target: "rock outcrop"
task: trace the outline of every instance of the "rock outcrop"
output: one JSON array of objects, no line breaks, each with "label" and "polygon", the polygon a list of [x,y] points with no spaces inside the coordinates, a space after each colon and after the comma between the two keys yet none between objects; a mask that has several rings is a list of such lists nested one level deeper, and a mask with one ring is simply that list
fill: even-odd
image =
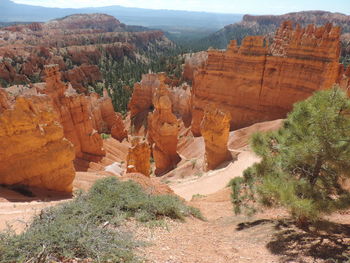
[{"label": "rock outcrop", "polygon": [[155,93],[153,100],[153,104],[155,108],[154,112],[149,114],[148,119],[148,139],[152,147],[155,164],[156,167],[155,174],[159,176],[169,171],[175,167],[177,163],[181,160],[177,152],[177,148],[179,128],[179,124],[177,118],[172,112],[172,104],[170,99],[168,86],[163,82],[161,82]]},{"label": "rock outcrop", "polygon": [[205,108],[204,116],[200,127],[201,133],[204,139],[205,143],[205,170],[211,170],[216,168],[222,163],[231,159],[231,155],[229,151],[227,146],[229,137],[230,127],[230,123],[231,117],[229,112],[221,109],[215,105],[210,105]]},{"label": "rock outcrop", "polygon": [[128,105],[128,108],[130,112],[130,116],[133,121],[133,124],[137,130],[143,125],[149,112],[152,112],[154,108],[153,99],[154,95],[161,85],[165,85],[169,92],[169,97],[171,101],[172,105],[172,111],[178,118],[183,120],[186,127],[190,126],[191,121],[192,117],[191,90],[190,86],[184,84],[179,87],[171,86],[172,82],[166,75],[165,73],[159,73],[157,74],[152,73],[148,74],[143,74],[141,82],[135,84],[132,96]]},{"label": "rock outcrop", "polygon": [[83,94],[77,94],[74,89],[70,88],[60,80],[61,78],[58,65],[50,65],[45,67],[46,79],[46,86],[39,91],[51,97],[55,109],[59,114],[59,119],[64,129],[64,133],[66,138],[73,143],[76,153],[76,157],[79,158],[90,161],[98,161],[105,155],[105,151],[103,149],[103,143],[102,139],[98,133],[94,128],[91,110],[91,103],[89,98]]},{"label": "rock outcrop", "polygon": [[191,87],[186,84],[184,84],[179,87],[174,87],[170,88],[170,97],[172,104],[172,110],[175,115],[184,122],[185,127],[189,127],[191,125],[192,117],[192,104],[191,97],[192,99],[191,91]]},{"label": "rock outcrop", "polygon": [[117,140],[121,141],[127,137],[127,132],[124,125],[122,116],[120,113],[116,113],[114,110],[111,98],[109,97],[108,92],[104,89],[102,97],[95,93],[90,93],[90,101],[92,116],[94,130],[95,129],[100,133],[111,134],[113,138],[117,139]]},{"label": "rock outcrop", "polygon": [[0,90],[0,184],[10,185],[17,184],[67,192],[72,192],[72,185],[75,175],[73,161],[75,157],[73,145],[64,136],[63,129],[59,122],[59,117],[54,109],[51,101],[49,97],[45,95],[25,95],[10,99],[4,90]]},{"label": "rock outcrop", "polygon": [[332,84],[338,82],[341,71],[341,67],[338,62],[340,49],[340,28],[328,24],[322,27],[316,27],[311,25],[304,29],[297,26],[294,30],[291,22],[284,22],[278,30],[272,43],[269,48],[266,41],[262,36],[246,37],[240,47],[232,40],[226,51],[208,50],[208,61],[203,69],[198,69],[195,74],[192,98],[193,109],[192,114],[192,130],[195,135],[200,135],[200,126],[204,113],[205,107],[210,103],[214,103],[231,113],[234,117],[231,121],[231,128],[239,129],[258,122],[282,118],[291,110],[294,103],[307,98],[316,90],[330,88]]},{"label": "rock outcrop", "polygon": [[127,159],[127,173],[140,173],[144,175],[149,177],[150,175],[151,168],[150,163],[151,152],[150,147],[147,141],[139,137],[135,137],[131,139],[131,145],[128,152]]},{"label": "rock outcrop", "polygon": [[202,51],[193,54],[187,55],[185,58],[185,62],[183,72],[183,79],[188,82],[192,83],[194,78],[194,74],[199,68],[203,68],[208,58],[208,54],[206,51]]}]

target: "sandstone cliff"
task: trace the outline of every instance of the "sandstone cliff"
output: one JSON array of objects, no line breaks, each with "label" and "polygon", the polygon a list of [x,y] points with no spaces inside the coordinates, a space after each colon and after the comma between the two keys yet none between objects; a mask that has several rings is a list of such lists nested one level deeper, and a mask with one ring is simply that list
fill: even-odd
[{"label": "sandstone cliff", "polygon": [[64,138],[63,128],[58,121],[59,117],[53,107],[50,98],[44,95],[25,95],[10,99],[5,90],[0,90],[0,184],[10,185],[19,184],[38,187],[53,190],[68,192],[72,192],[72,183],[75,176],[75,171],[73,165],[73,161],[75,157],[73,145],[68,140]]},{"label": "sandstone cliff", "polygon": [[151,145],[153,145],[152,149],[156,167],[155,174],[157,175],[161,175],[173,169],[180,160],[180,158],[177,152],[178,135],[179,131],[178,121],[176,117],[172,112],[172,104],[169,95],[169,87],[163,82],[161,82],[155,93],[153,100],[153,104],[155,108],[154,112],[149,114],[148,119],[148,138]]},{"label": "sandstone cliff", "polygon": [[231,117],[229,112],[222,110],[216,105],[210,105],[205,108],[204,116],[200,127],[201,133],[204,138],[205,144],[205,170],[211,170],[216,168],[222,163],[231,159],[227,144],[229,139],[230,123]]},{"label": "sandstone cliff", "polygon": [[338,82],[341,70],[338,60],[340,49],[340,29],[329,24],[318,28],[312,25],[304,29],[298,26],[295,30],[289,21],[281,25],[272,44],[268,47],[266,40],[260,36],[246,37],[240,47],[232,40],[226,51],[208,50],[208,59],[205,67],[195,72],[192,100],[193,106],[192,119],[192,130],[195,135],[200,135],[200,125],[205,107],[210,103],[215,103],[224,109],[229,111],[234,117],[231,121],[231,128],[237,129],[258,122],[282,118],[292,109],[293,103],[305,99],[315,91],[321,89],[330,88],[332,84]]},{"label": "sandstone cliff", "polygon": [[139,137],[135,137],[131,139],[131,145],[128,152],[127,159],[127,173],[140,173],[144,175],[149,177],[150,175],[151,168],[150,163],[151,152],[150,147],[147,141],[144,140]]}]

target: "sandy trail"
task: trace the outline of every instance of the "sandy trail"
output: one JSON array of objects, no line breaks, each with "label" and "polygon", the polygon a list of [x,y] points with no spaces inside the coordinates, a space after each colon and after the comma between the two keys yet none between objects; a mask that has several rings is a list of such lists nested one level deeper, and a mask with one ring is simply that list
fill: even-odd
[{"label": "sandy trail", "polygon": [[226,187],[230,180],[235,177],[242,176],[243,171],[250,166],[255,163],[259,160],[257,156],[250,151],[246,150],[240,153],[237,160],[228,164],[228,166],[224,168],[206,173],[198,179],[194,179],[190,181],[186,181],[171,185],[170,186],[174,191],[177,194],[187,200],[191,200],[193,195],[205,195],[212,194]]}]

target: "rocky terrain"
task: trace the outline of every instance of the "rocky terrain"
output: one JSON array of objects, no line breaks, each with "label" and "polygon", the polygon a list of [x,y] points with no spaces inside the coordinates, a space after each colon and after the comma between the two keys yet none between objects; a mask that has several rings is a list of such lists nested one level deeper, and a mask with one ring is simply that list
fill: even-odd
[{"label": "rocky terrain", "polygon": [[350,16],[339,13],[334,13],[323,11],[304,11],[300,12],[297,12],[280,15],[264,15],[260,16],[244,15],[242,21],[237,23],[231,24],[226,26],[222,29],[201,40],[196,44],[202,48],[206,48],[211,47],[223,49],[229,44],[230,40],[236,40],[240,45],[245,36],[263,35],[267,36],[267,39],[272,39],[275,32],[284,21],[291,21],[294,26],[298,23],[301,27],[305,27],[310,24],[314,24],[316,26],[322,26],[327,23],[331,23],[336,26],[340,26],[342,29],[342,38],[341,36],[342,49],[341,53],[343,61],[348,65],[348,57],[350,57],[349,48],[350,44],[348,35],[350,31]]},{"label": "rocky terrain", "polygon": [[339,64],[338,60],[340,52],[340,28],[327,24],[321,28],[311,25],[305,28],[298,26],[294,28],[291,22],[284,22],[276,32],[273,42],[268,46],[264,40],[264,36],[249,36],[244,39],[241,46],[237,46],[237,42],[233,40],[226,51],[209,50],[207,63],[194,74],[192,101],[192,130],[195,135],[200,135],[200,125],[205,107],[210,103],[214,102],[229,111],[232,117],[231,128],[235,129],[247,126],[260,121],[282,118],[288,113],[295,102],[306,99],[316,90],[328,88],[335,83],[342,83],[347,86],[346,82],[342,82],[342,78],[347,78],[343,66]]},{"label": "rocky terrain", "polygon": [[[190,218],[185,222],[164,221],[164,230],[161,224],[152,229],[127,219],[123,226],[133,231],[139,240],[151,242],[149,246],[137,248],[137,253],[149,262],[294,262],[327,262],[327,255],[340,260],[350,253],[349,211],[329,215],[330,222],[321,234],[304,230],[287,221],[287,212],[282,209],[268,209],[251,218],[233,215],[230,192],[227,186],[231,179],[242,175],[243,171],[260,160],[249,147],[250,136],[255,132],[277,130],[294,103],[310,97],[314,91],[331,88],[334,83],[344,88],[350,88],[350,70],[339,63],[341,31],[340,27],[329,24],[318,26],[312,24],[304,27],[286,21],[281,24],[269,46],[264,36],[247,36],[240,45],[233,40],[225,51],[214,50],[186,56],[181,79],[189,82],[181,84],[179,80],[170,78],[164,73],[151,73],[143,75],[142,80],[134,85],[133,93],[128,105],[128,113],[125,117],[114,111],[112,100],[105,89],[101,95],[88,91],[86,83],[76,82],[74,71],[79,71],[85,67],[98,70],[95,65],[102,49],[112,56],[127,56],[145,60],[138,47],[156,48],[152,45],[171,45],[161,32],[124,32],[126,27],[113,18],[103,15],[77,15],[46,23],[7,27],[3,30],[0,51],[3,57],[0,77],[5,83],[20,80],[30,84],[0,88],[0,229],[5,229],[7,223],[22,232],[33,216],[40,213],[41,209],[69,201],[78,189],[87,190],[100,178],[113,176],[123,180],[135,180],[150,194],[164,194],[177,195],[202,210],[206,220]],[[30,83],[31,72],[40,76],[38,83]],[[67,68],[67,61],[74,61],[75,67]],[[24,73],[28,67],[34,70]],[[91,16],[97,23],[91,23]]]},{"label": "rocky terrain", "polygon": [[[106,54],[114,60],[122,60],[138,61],[142,63],[149,63],[148,53],[155,55],[162,50],[171,49],[173,44],[159,31],[132,32],[137,29],[121,23],[112,16],[101,14],[85,14],[83,15],[73,15],[43,23],[34,23],[26,25],[17,25],[6,27],[0,29],[0,73],[1,85],[6,86],[13,84],[23,84],[42,81],[44,74],[44,65],[57,63],[62,74],[62,80],[70,82],[74,88],[81,92],[86,92],[89,85],[93,86],[98,82],[103,82],[103,76],[99,65],[102,57]],[[138,29],[142,31],[142,26]]]}]

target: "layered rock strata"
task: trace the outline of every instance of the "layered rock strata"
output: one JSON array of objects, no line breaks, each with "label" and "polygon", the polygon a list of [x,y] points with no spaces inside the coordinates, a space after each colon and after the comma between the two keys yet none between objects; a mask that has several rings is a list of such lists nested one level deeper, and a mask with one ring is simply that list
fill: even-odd
[{"label": "layered rock strata", "polygon": [[159,176],[173,169],[180,160],[181,160],[177,152],[177,148],[179,128],[179,124],[177,118],[172,112],[172,104],[169,95],[169,89],[167,85],[162,82],[156,90],[153,100],[153,104],[155,109],[148,117],[148,139],[152,147],[155,164],[156,167],[155,174]]},{"label": "layered rock strata", "polygon": [[128,152],[127,159],[127,173],[140,173],[144,175],[149,177],[150,175],[151,168],[150,164],[151,150],[149,145],[147,141],[139,137],[135,137],[131,139],[131,145]]},{"label": "layered rock strata", "polygon": [[200,126],[200,130],[205,142],[205,170],[211,170],[216,168],[222,163],[231,159],[231,155],[229,151],[227,146],[229,137],[231,116],[229,112],[221,109],[216,105],[208,105],[205,110],[203,119]]},{"label": "layered rock strata", "polygon": [[0,90],[0,184],[10,185],[17,184],[67,192],[72,192],[72,185],[75,175],[73,163],[75,156],[73,145],[65,138],[63,129],[59,122],[59,117],[53,107],[50,98],[45,95],[26,95],[20,96],[15,99],[8,96],[4,90]]},{"label": "layered rock strata", "polygon": [[269,47],[266,40],[262,36],[246,37],[243,41],[241,47],[237,46],[235,41],[231,41],[226,51],[208,50],[208,59],[204,68],[199,68],[195,74],[194,78],[192,100],[193,107],[192,116],[192,130],[195,135],[200,135],[200,126],[204,113],[205,107],[210,103],[214,103],[231,113],[234,117],[230,123],[232,128],[238,129],[258,122],[282,118],[291,110],[294,103],[307,98],[316,90],[330,88],[332,84],[338,82],[341,74],[341,68],[338,62],[340,49],[340,28],[328,24],[322,27],[316,27],[311,25],[306,28],[302,28],[298,26],[294,29],[291,22],[284,22],[277,31],[272,43]]}]

